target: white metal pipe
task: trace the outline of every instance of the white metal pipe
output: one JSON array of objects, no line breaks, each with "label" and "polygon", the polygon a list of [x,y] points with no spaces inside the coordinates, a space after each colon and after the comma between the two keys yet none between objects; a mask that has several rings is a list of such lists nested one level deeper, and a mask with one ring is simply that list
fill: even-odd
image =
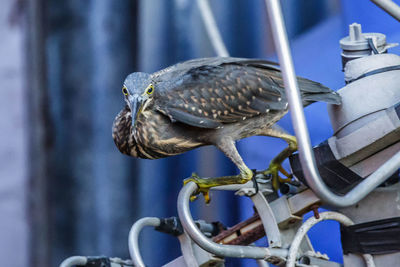
[{"label": "white metal pipe", "polygon": [[279,0],[265,0],[269,17],[275,44],[280,64],[286,92],[290,108],[292,121],[298,142],[299,152],[301,165],[308,185],[322,201],[333,206],[340,207],[344,207],[353,205],[363,198],[383,182],[400,167],[400,151],[396,154],[371,175],[344,196],[340,196],[333,193],[326,185],[321,178],[316,166],[315,158],[312,149],[303,109],[302,103],[295,73],[285,27],[282,14]]},{"label": "white metal pipe", "polygon": [[390,0],[371,0],[371,1],[389,14],[394,18],[399,21],[400,21],[400,8],[397,4]]},{"label": "white metal pipe", "polygon": [[273,248],[269,249],[264,247],[229,245],[217,244],[203,235],[196,225],[191,215],[189,206],[190,196],[197,190],[197,186],[194,182],[190,182],[181,189],[178,198],[178,214],[183,227],[192,240],[203,249],[215,255],[222,257],[248,258],[259,259],[268,259],[271,255],[281,257],[287,257],[287,250],[283,249],[277,249]]},{"label": "white metal pipe", "polygon": [[208,0],[197,0],[197,4],[199,8],[200,12],[202,18],[207,32],[210,40],[216,53],[219,57],[226,57],[230,56],[223,41],[214,18],[212,11],[209,4]]},{"label": "white metal pipe", "polygon": [[129,241],[128,239],[129,251],[130,255],[133,262],[136,267],[145,267],[145,265],[142,258],[140,253],[138,241],[139,239],[139,235],[142,229],[146,226],[151,226],[156,227],[160,225],[160,219],[155,217],[145,217],[135,222],[131,228],[130,232],[129,233]]},{"label": "white metal pipe", "polygon": [[[307,233],[313,226],[322,221],[327,220],[333,220],[337,221],[345,226],[353,225],[353,222],[346,216],[340,213],[336,212],[328,211],[330,212],[324,212],[319,214],[319,219],[314,218],[316,217],[311,217],[305,222],[303,224],[298,230],[294,238],[290,247],[288,256],[286,264],[286,267],[294,267],[297,257],[298,250],[300,246],[302,240]],[[364,254],[363,257],[368,267],[375,267],[375,265],[372,256],[369,254]]]},{"label": "white metal pipe", "polygon": [[87,257],[81,256],[71,256],[63,261],[60,265],[60,267],[66,267],[81,266],[85,266],[87,263]]}]

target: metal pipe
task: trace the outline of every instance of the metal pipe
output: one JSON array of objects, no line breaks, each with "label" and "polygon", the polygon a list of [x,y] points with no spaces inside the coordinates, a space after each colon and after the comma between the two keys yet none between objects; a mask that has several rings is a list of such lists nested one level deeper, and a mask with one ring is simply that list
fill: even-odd
[{"label": "metal pipe", "polygon": [[[329,211],[330,212],[325,212],[318,214],[320,215],[319,219],[314,218],[316,217],[311,217],[305,222],[303,224],[298,230],[291,244],[286,264],[286,267],[294,267],[295,265],[297,253],[300,246],[302,240],[309,230],[316,224],[322,221],[327,220],[333,220],[337,221],[345,226],[353,225],[353,222],[346,216],[342,214],[337,212],[333,212]],[[363,257],[368,267],[375,267],[375,265],[372,256],[369,254],[364,254]]]},{"label": "metal pipe", "polygon": [[139,267],[145,267],[145,265],[141,256],[138,243],[139,235],[142,229],[146,226],[152,226],[156,227],[160,225],[160,219],[155,217],[145,217],[135,222],[131,228],[131,229],[129,233],[129,238],[128,242],[129,246],[129,252],[132,260],[134,264],[134,266]]},{"label": "metal pipe", "polygon": [[202,18],[207,32],[216,54],[220,57],[227,57],[230,55],[229,54],[225,45],[223,41],[220,33],[217,26],[212,12],[209,4],[208,0],[197,0],[197,4],[199,8],[200,12]]},{"label": "metal pipe", "polygon": [[60,265],[60,267],[64,267],[81,266],[85,266],[87,263],[87,257],[81,256],[71,256],[63,261]]},{"label": "metal pipe", "polygon": [[196,225],[190,213],[189,204],[190,196],[197,190],[197,186],[194,182],[190,182],[181,189],[178,198],[178,214],[183,227],[192,240],[202,248],[207,251],[215,255],[222,257],[248,258],[259,259],[266,259],[271,256],[286,257],[288,251],[284,249],[270,249],[262,247],[249,246],[227,245],[217,244],[203,235]]},{"label": "metal pipe", "polygon": [[321,178],[316,166],[314,154],[312,150],[303,110],[303,107],[298,87],[293,65],[290,51],[279,0],[265,0],[269,17],[275,44],[280,64],[286,92],[289,104],[293,126],[298,142],[300,160],[307,183],[317,196],[324,202],[333,206],[340,207],[344,207],[353,205],[363,198],[383,182],[400,167],[400,151],[396,154],[371,175],[344,196],[339,196],[331,192]]},{"label": "metal pipe", "polygon": [[400,22],[400,8],[397,4],[390,0],[371,0],[371,1],[389,14],[394,18]]}]

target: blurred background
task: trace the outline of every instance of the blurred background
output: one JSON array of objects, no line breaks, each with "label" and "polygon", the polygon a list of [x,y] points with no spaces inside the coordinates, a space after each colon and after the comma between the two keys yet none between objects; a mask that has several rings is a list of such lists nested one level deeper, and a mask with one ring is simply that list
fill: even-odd
[{"label": "blurred background", "polygon": [[[152,72],[186,59],[215,56],[203,26],[196,3],[190,0],[34,0],[2,0],[0,6],[0,266],[58,266],[62,260],[71,255],[104,255],[128,258],[127,238],[130,227],[137,219],[146,216],[168,217],[177,215],[176,200],[183,180],[194,171],[203,176],[211,176],[238,173],[233,165],[214,147],[206,147],[178,156],[153,161],[130,158],[119,153],[111,137],[111,127],[114,117],[124,105],[121,90],[122,83],[127,74],[136,71]],[[338,40],[348,34],[348,24],[355,22],[361,23],[364,32],[381,32],[387,35],[388,42],[398,42],[400,38],[399,24],[368,0],[281,0],[297,74],[322,83],[336,90],[344,85]],[[209,0],[229,52],[232,56],[275,59],[273,43],[263,0]],[[213,193],[211,206],[205,206],[202,199],[192,204],[194,217],[214,221],[219,220],[229,227],[251,216],[253,211],[250,201],[244,198],[234,197],[232,193]],[[144,259],[148,266],[159,266],[172,260],[180,255],[179,243],[175,238],[147,229],[141,235],[141,246]],[[265,169],[270,161],[285,145],[284,141],[263,137],[252,137],[238,143],[239,150],[250,168]],[[326,222],[311,230],[311,239],[316,249],[328,254],[333,260],[342,261],[338,224]],[[305,110],[313,144],[317,144],[331,136],[332,132],[325,105],[318,102]],[[227,266],[255,266],[252,260],[227,260]],[[292,132],[290,119],[287,115],[279,124]],[[266,245],[262,239],[259,245]]]}]

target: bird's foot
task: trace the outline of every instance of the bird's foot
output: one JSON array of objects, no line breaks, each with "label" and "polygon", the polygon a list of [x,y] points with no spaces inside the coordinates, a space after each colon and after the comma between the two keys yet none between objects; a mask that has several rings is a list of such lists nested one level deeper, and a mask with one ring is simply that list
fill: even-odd
[{"label": "bird's foot", "polygon": [[[279,188],[281,183],[286,183],[291,181],[293,177],[293,175],[288,173],[282,166],[281,163],[277,163],[273,161],[270,164],[268,169],[262,172],[263,175],[271,177],[272,188],[273,187],[276,192]],[[280,177],[279,172],[283,174],[286,178],[284,178]]]},{"label": "bird's foot", "polygon": [[196,173],[192,173],[191,177],[185,179],[183,183],[185,185],[190,182],[195,182],[198,187],[198,189],[195,194],[190,197],[190,200],[193,201],[197,199],[197,195],[201,193],[202,194],[203,194],[206,204],[208,204],[210,201],[210,196],[209,191],[212,186],[209,180],[211,178],[200,178]]},{"label": "bird's foot", "polygon": [[198,188],[197,192],[190,198],[191,202],[198,198],[197,197],[198,194],[203,194],[206,204],[207,204],[211,201],[209,192],[210,188],[223,185],[239,184],[243,184],[247,182],[252,179],[253,173],[250,169],[246,168],[247,169],[243,169],[239,175],[229,176],[216,177],[208,178],[202,178],[193,172],[192,176],[184,180],[184,185],[190,182],[193,182],[197,184]]}]

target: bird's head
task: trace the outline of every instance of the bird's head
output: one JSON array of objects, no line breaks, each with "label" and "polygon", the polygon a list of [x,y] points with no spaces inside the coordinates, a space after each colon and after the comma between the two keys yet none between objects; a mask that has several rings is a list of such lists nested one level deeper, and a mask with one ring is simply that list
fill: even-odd
[{"label": "bird's head", "polygon": [[151,104],[153,97],[155,89],[150,74],[140,72],[136,72],[127,76],[125,80],[122,88],[122,92],[124,96],[126,102],[131,112],[132,120],[132,127],[135,127],[136,119],[140,113],[144,111]]}]

